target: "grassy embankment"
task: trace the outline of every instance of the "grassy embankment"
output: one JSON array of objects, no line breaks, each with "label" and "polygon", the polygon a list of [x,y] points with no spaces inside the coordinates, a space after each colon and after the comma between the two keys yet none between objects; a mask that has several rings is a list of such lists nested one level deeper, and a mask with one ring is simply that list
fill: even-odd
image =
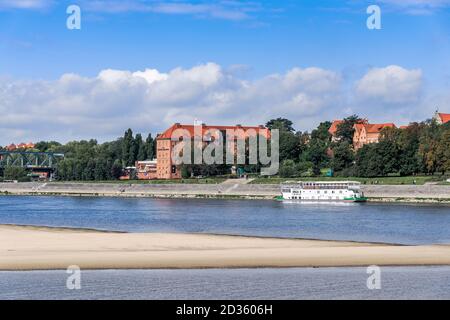
[{"label": "grassy embankment", "polygon": [[[258,177],[249,184],[278,184],[290,181],[337,181],[346,180],[358,181],[363,184],[396,185],[423,185],[426,183],[435,183],[441,185],[450,185],[442,176],[408,176],[404,177],[381,177],[371,178],[349,177],[307,177],[291,178],[269,177]],[[106,183],[129,184],[219,184],[225,181],[227,178],[219,177],[198,178],[184,179],[158,180],[118,180],[96,181],[67,181],[73,183]]]},{"label": "grassy embankment", "polygon": [[210,178],[192,179],[181,179],[159,180],[116,180],[94,181],[60,181],[63,183],[67,182],[74,183],[105,183],[128,184],[218,184],[223,182],[227,179],[223,178],[219,178],[211,177]]},{"label": "grassy embankment", "polygon": [[340,181],[345,180],[358,181],[364,184],[394,185],[424,185],[425,183],[450,184],[446,182],[443,177],[433,176],[407,176],[405,177],[381,177],[371,178],[349,177],[308,177],[290,178],[268,177],[264,177],[258,178],[251,182],[253,184],[276,184],[283,183],[287,181]]}]

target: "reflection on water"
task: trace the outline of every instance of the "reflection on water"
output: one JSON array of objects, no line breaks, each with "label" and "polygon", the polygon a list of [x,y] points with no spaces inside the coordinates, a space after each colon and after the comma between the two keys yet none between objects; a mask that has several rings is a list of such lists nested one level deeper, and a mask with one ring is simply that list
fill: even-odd
[{"label": "reflection on water", "polygon": [[81,277],[81,290],[67,290],[66,285],[67,274],[63,271],[0,272],[0,299],[199,299],[203,300],[212,299],[450,299],[450,267],[381,267],[381,290],[368,290],[366,268],[324,268],[262,269],[162,270],[121,270],[83,271]]}]

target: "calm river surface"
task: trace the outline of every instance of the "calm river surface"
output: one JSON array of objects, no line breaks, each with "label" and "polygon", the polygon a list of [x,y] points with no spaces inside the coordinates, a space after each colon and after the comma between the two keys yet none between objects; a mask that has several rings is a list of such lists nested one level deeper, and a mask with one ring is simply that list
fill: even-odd
[{"label": "calm river surface", "polygon": [[336,240],[347,240],[410,244],[450,243],[450,206],[382,204],[296,204],[265,200],[211,200],[128,198],[41,197],[0,196],[0,224],[15,224],[90,228],[134,232],[185,232],[305,238]]},{"label": "calm river surface", "polygon": [[[291,204],[273,201],[151,199],[55,197],[0,196],[0,224],[15,224],[90,228],[134,232],[188,232],[361,241],[413,244],[450,243],[450,206],[373,204]],[[0,272],[0,299],[346,299],[450,299],[450,267],[382,267],[382,288],[378,290],[368,290],[366,283],[368,275],[365,268],[323,268],[195,270],[94,270],[82,272],[82,290],[67,290],[66,285],[67,273],[59,271]]]},{"label": "calm river surface", "polygon": [[366,268],[320,268],[262,269],[243,269],[173,270],[119,270],[81,271],[81,290],[68,290],[66,286],[67,274],[63,271],[0,272],[0,299],[197,299],[201,300],[216,299],[450,299],[450,267],[381,267],[381,289],[367,289],[367,277]]}]

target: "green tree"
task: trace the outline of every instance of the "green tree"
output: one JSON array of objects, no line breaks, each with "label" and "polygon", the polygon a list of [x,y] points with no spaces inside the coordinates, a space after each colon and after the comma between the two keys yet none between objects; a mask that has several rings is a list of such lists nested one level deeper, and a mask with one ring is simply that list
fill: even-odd
[{"label": "green tree", "polygon": [[399,157],[398,161],[399,171],[400,175],[405,176],[419,173],[421,169],[421,165],[420,163],[418,154],[420,133],[422,129],[422,125],[415,123],[411,123],[407,128],[403,129],[397,129],[398,135],[396,142],[399,153]]},{"label": "green tree", "polygon": [[419,148],[418,153],[422,161],[424,169],[427,173],[433,174],[437,171],[439,163],[438,152],[439,143],[440,135],[439,131],[439,127],[434,121],[425,125],[422,131],[421,135],[419,139]]},{"label": "green tree", "polygon": [[21,180],[27,177],[27,171],[23,167],[15,166],[6,166],[3,173],[5,180]]},{"label": "green tree", "polygon": [[337,145],[333,150],[333,158],[331,164],[334,172],[338,172],[347,169],[353,165],[354,157],[354,153],[352,147],[353,146],[346,141],[342,141],[337,144]]},{"label": "green tree", "polygon": [[438,162],[438,168],[437,170],[444,174],[447,172],[450,172],[450,123],[445,124],[447,125],[441,127],[441,135],[440,133],[441,138],[439,140],[436,152],[437,152]]},{"label": "green tree", "polygon": [[358,123],[361,123],[363,120],[356,115],[352,115],[344,119],[342,123],[340,123],[337,127],[336,135],[337,139],[341,142],[346,142],[351,145],[353,143],[353,139],[354,133],[355,132],[354,125]]},{"label": "green tree", "polygon": [[377,154],[377,158],[381,160],[379,165],[380,171],[378,175],[385,176],[398,173],[399,169],[399,152],[397,147],[394,141],[391,141],[387,139],[382,139],[379,143],[375,145],[375,150]]},{"label": "green tree", "polygon": [[328,130],[329,130],[331,126],[331,122],[327,121],[325,122],[321,122],[317,128],[311,132],[311,140],[322,141],[328,143],[331,141],[331,135]]},{"label": "green tree", "polygon": [[118,160],[115,160],[111,168],[111,174],[112,178],[117,179],[122,175],[122,166],[121,161],[117,159]]},{"label": "green tree", "polygon": [[57,152],[60,147],[62,146],[59,142],[53,141],[45,142],[47,141],[41,141],[35,144],[35,149],[41,152]]},{"label": "green tree", "polygon": [[150,160],[152,160],[155,158],[156,154],[156,142],[153,138],[150,132],[148,136],[146,139],[145,144],[146,158]]},{"label": "green tree", "polygon": [[299,175],[296,165],[294,161],[287,159],[289,160],[284,160],[281,164],[279,170],[279,175],[282,177],[288,178],[291,177],[295,177]]},{"label": "green tree", "polygon": [[299,136],[294,133],[290,131],[285,130],[281,130],[279,138],[279,152],[280,162],[287,160],[298,160],[302,149],[301,140]]},{"label": "green tree", "polygon": [[293,127],[293,122],[290,120],[283,118],[279,118],[270,120],[266,123],[266,127],[270,129],[270,130],[275,129],[282,131],[294,132],[295,130]]},{"label": "green tree", "polygon": [[135,140],[137,151],[138,149],[137,154],[136,160],[141,161],[146,160],[147,158],[146,146],[145,145],[143,141],[142,136],[141,134],[137,134]]},{"label": "green tree", "polygon": [[125,132],[124,137],[122,143],[122,161],[124,166],[129,166],[133,164],[132,159],[133,161],[134,155],[131,153],[135,151],[133,151],[132,147],[134,143],[133,133],[131,129],[129,129]]}]

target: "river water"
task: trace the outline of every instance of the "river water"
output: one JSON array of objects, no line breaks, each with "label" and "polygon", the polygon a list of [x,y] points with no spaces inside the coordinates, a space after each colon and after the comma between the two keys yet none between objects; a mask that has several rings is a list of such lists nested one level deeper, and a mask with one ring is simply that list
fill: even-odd
[{"label": "river water", "polygon": [[134,232],[184,232],[304,238],[335,240],[346,240],[409,244],[450,243],[450,206],[420,205],[335,203],[308,203],[304,204],[286,203],[268,200],[211,200],[128,198],[40,197],[3,196],[0,200],[0,224],[15,224],[90,228]]},{"label": "river water", "polygon": [[174,270],[113,270],[81,271],[81,290],[68,290],[66,284],[68,275],[63,271],[0,272],[0,299],[199,299],[203,300],[214,299],[450,299],[450,267],[381,267],[381,289],[368,289],[367,284],[368,275],[365,268],[302,268],[280,269],[242,269]]},{"label": "river water", "polygon": [[[246,200],[182,200],[178,199],[51,197],[1,196],[0,201],[0,224],[14,224],[90,228],[134,232],[186,232],[341,240],[366,241],[405,244],[415,244],[450,243],[450,207],[434,205],[352,204],[295,204],[272,201]],[[0,272],[0,299],[228,299],[450,299],[450,267],[382,267],[382,288],[378,290],[368,290],[366,283],[368,275],[365,268],[322,268],[195,270],[95,270],[82,272],[82,290],[67,290],[66,285],[67,273],[59,271]]]}]

